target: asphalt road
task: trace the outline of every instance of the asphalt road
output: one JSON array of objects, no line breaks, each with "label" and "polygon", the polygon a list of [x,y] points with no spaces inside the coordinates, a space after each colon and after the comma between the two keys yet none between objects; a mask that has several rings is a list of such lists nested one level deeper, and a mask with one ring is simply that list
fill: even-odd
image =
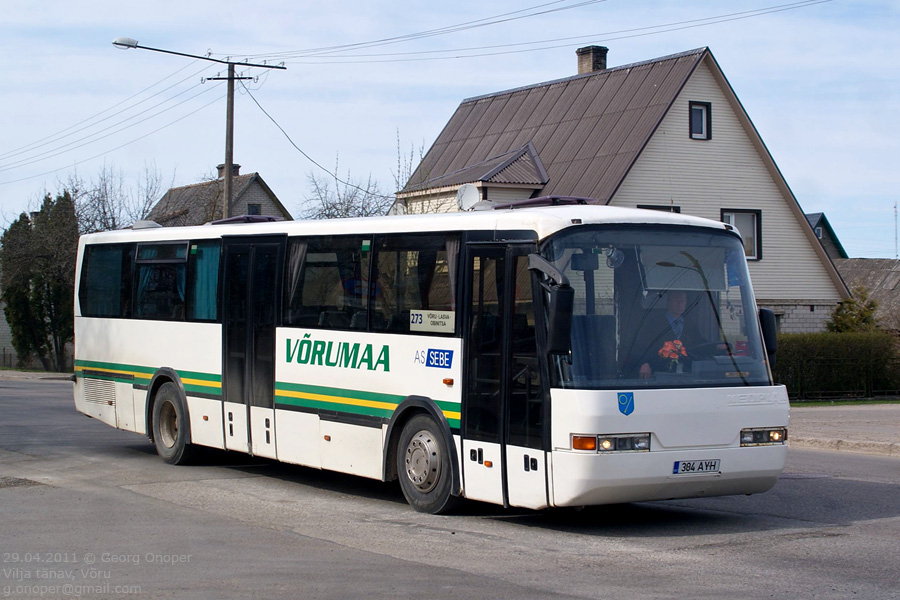
[{"label": "asphalt road", "polygon": [[537,512],[515,511],[470,502],[454,516],[422,515],[407,507],[397,486],[239,456],[212,452],[200,466],[165,466],[144,437],[118,431],[73,411],[70,383],[0,380],[0,597],[171,598],[629,598],[900,598],[900,461],[897,457],[790,449],[787,471],[772,491],[757,496],[702,499]]}]

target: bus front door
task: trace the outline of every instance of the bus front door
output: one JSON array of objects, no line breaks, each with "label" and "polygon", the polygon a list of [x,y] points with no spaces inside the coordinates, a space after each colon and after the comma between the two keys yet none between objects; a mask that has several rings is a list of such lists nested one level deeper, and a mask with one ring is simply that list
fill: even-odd
[{"label": "bus front door", "polygon": [[547,454],[544,448],[544,429],[548,421],[537,351],[532,275],[528,268],[527,253],[535,251],[531,245],[504,246],[471,244],[468,249],[467,270],[467,300],[469,311],[466,336],[467,385],[463,421],[463,476],[465,497],[513,506],[539,508],[548,506],[547,479]]},{"label": "bus front door", "polygon": [[279,276],[282,270],[284,238],[279,236],[224,238],[225,273],[224,284],[223,368],[225,448],[276,459],[274,397],[275,328],[280,310],[281,287]]}]

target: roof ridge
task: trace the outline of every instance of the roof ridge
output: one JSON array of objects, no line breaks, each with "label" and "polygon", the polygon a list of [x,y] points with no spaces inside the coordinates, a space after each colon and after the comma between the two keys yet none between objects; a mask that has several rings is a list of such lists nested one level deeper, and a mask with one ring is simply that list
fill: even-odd
[{"label": "roof ridge", "polygon": [[[184,185],[172,187],[167,190],[167,193],[172,191],[211,185],[223,181],[221,178],[216,178]],[[249,178],[255,175],[259,175],[257,171],[252,173],[245,173],[233,177],[232,181],[245,178]]]},{"label": "roof ridge", "polygon": [[666,61],[702,53],[709,51],[708,45],[690,50],[652,59],[627,64],[587,73],[582,73],[571,76],[543,82],[476,96],[464,99],[460,104],[461,105],[485,99],[537,88],[561,83],[583,78],[629,69],[654,63]]}]

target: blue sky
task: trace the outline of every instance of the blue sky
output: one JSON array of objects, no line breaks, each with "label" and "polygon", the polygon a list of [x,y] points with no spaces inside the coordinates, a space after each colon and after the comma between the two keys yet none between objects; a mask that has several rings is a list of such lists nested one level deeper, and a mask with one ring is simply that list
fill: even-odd
[{"label": "blue sky", "polygon": [[[840,0],[801,3],[782,0],[695,0],[691,2],[644,0],[548,0],[440,3],[406,0],[383,3],[348,0],[338,3],[262,0],[252,4],[206,0],[185,2],[6,0],[0,28],[0,65],[5,76],[0,120],[0,225],[37,204],[44,191],[56,192],[73,172],[89,181],[105,166],[120,172],[129,185],[148,167],[159,170],[167,184],[184,185],[208,176],[224,158],[225,84],[200,81],[221,71],[219,66],[144,50],[117,51],[110,42],[121,35],[137,39],[142,45],[222,58],[285,59],[287,71],[247,70],[261,79],[247,84],[253,95],[308,156],[354,180],[376,179],[385,193],[394,191],[398,138],[404,154],[430,145],[462,99],[576,74],[575,48],[593,43],[609,46],[610,67],[709,45],[806,213],[825,212],[850,256],[894,258],[900,127],[900,4],[890,0]],[[294,148],[245,93],[236,98],[235,159],[244,172],[259,171],[288,209],[297,214],[308,189],[309,173],[323,174]],[[461,24],[505,14],[504,22],[380,46],[312,56],[307,49],[356,44]]]}]

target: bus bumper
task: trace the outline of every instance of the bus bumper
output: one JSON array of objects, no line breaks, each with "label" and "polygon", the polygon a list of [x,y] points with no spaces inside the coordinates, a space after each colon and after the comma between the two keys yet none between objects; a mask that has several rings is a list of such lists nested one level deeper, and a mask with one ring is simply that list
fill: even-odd
[{"label": "bus bumper", "polygon": [[[551,456],[552,466],[552,505],[557,506],[579,506],[713,496],[762,493],[773,487],[784,467],[787,450],[787,445],[772,446],[603,454],[566,451],[554,451]],[[695,474],[674,474],[676,462],[693,461],[720,460],[718,472]]]}]

